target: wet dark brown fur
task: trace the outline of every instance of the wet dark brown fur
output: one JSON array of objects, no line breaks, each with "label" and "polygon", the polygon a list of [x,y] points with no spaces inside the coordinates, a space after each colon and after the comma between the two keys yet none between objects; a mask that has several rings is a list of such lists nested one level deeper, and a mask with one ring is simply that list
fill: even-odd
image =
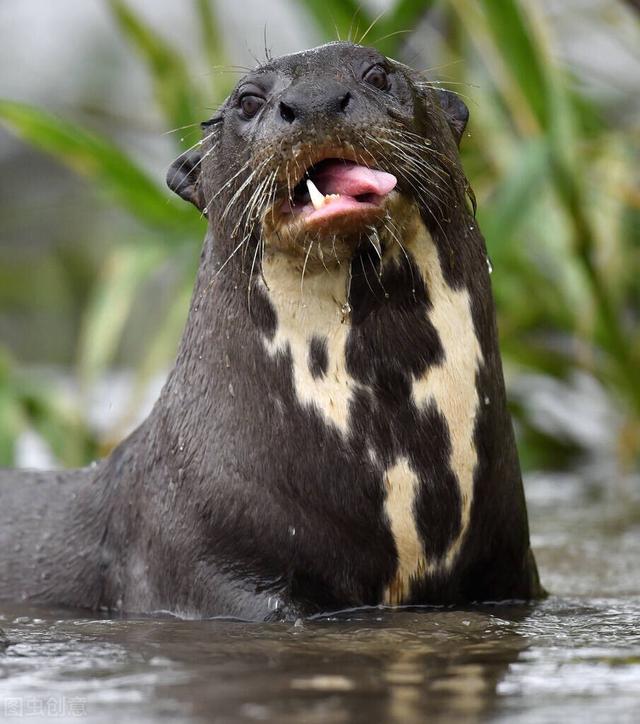
[{"label": "wet dark brown fur", "polygon": [[[149,418],[107,458],[91,469],[56,473],[0,472],[0,598],[133,611],[169,610],[204,616],[220,614],[259,619],[379,603],[396,575],[399,554],[385,512],[384,470],[402,455],[421,479],[413,510],[427,560],[443,556],[460,530],[461,502],[456,476],[450,465],[451,441],[445,418],[435,406],[416,409],[410,382],[443,360],[443,343],[429,319],[431,293],[410,253],[369,277],[365,270],[380,264],[366,234],[302,239],[279,224],[278,208],[307,167],[331,152],[394,173],[398,179],[397,208],[415,208],[436,245],[443,276],[452,290],[468,290],[474,327],[484,360],[475,377],[480,396],[492,403],[479,406],[473,439],[477,453],[470,524],[453,565],[413,579],[404,603],[435,604],[539,597],[542,593],[529,543],[527,517],[513,432],[507,409],[484,242],[475,222],[456,148],[466,121],[466,109],[456,97],[430,87],[419,74],[366,48],[339,42],[272,61],[245,78],[213,119],[205,123],[202,147],[178,159],[169,173],[169,185],[208,215],[209,223],[189,316],[175,366]],[[322,247],[334,246],[336,260],[352,265],[345,369],[357,388],[350,406],[348,434],[343,434],[296,396],[291,355],[268,355],[264,346],[274,339],[280,323],[260,270],[265,252],[299,256],[310,274],[328,262]],[[327,339],[315,338],[309,344],[309,369],[314,380],[322,379],[328,368]],[[243,118],[239,103],[249,84],[266,99],[255,119]],[[363,74],[376,63],[385,69],[390,86],[382,90],[363,83]],[[393,243],[391,232],[380,226],[383,247]],[[395,230],[406,231],[404,219],[394,218]]]}]

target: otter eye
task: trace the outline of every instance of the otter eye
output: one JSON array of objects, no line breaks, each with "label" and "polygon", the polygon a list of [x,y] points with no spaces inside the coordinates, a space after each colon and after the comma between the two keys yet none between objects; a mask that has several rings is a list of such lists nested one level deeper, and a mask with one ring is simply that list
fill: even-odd
[{"label": "otter eye", "polygon": [[375,65],[366,71],[362,79],[367,83],[380,90],[388,90],[389,86],[389,80],[386,71],[379,65]]},{"label": "otter eye", "polygon": [[247,119],[253,118],[258,112],[265,102],[265,99],[259,96],[251,94],[247,94],[240,97],[239,105],[243,116]]}]

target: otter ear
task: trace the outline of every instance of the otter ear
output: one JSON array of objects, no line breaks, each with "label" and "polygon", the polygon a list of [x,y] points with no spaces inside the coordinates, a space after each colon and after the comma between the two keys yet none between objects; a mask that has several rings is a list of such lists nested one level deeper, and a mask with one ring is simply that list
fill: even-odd
[{"label": "otter ear", "polygon": [[172,164],[167,173],[166,180],[168,187],[182,198],[192,203],[202,212],[205,207],[205,200],[201,189],[200,182],[201,154],[199,150],[192,150],[184,153],[177,158]]},{"label": "otter ear", "polygon": [[440,89],[437,91],[441,107],[444,111],[451,129],[458,145],[459,145],[469,117],[469,110],[459,96],[452,92],[444,89]]}]

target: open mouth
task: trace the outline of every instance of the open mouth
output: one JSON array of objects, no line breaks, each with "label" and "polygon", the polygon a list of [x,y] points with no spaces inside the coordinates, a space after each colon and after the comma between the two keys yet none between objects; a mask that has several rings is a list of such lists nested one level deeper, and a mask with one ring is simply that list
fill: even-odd
[{"label": "open mouth", "polygon": [[364,224],[368,218],[377,216],[383,213],[384,202],[387,196],[396,186],[397,180],[393,174],[360,165],[350,160],[338,158],[327,158],[308,167],[303,177],[295,187],[290,198],[285,201],[281,208],[281,212],[303,218],[307,226],[319,227],[332,224],[340,220],[353,220]]}]

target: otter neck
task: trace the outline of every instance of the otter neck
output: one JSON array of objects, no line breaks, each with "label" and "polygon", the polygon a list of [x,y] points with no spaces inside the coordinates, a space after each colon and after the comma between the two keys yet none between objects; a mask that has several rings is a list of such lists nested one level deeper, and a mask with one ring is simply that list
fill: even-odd
[{"label": "otter neck", "polygon": [[322,268],[307,269],[299,260],[276,252],[267,252],[263,260],[261,284],[281,323],[293,329],[300,329],[313,333],[328,332],[338,324],[342,325],[347,322],[351,310],[349,299],[351,276],[351,261],[347,261]]},{"label": "otter neck", "polygon": [[[399,551],[398,575],[385,594],[385,600],[395,603],[405,600],[413,581],[425,574],[433,575],[454,565],[470,526],[474,475],[479,460],[474,431],[480,408],[494,402],[493,392],[477,385],[484,361],[473,317],[470,293],[466,286],[454,287],[446,280],[436,243],[417,215],[406,227],[400,244],[386,245],[378,281],[371,271],[368,285],[358,260],[324,269],[303,269],[303,263],[281,254],[265,252],[261,274],[253,273],[250,310],[247,298],[249,276],[231,264],[210,285],[217,268],[212,254],[203,264],[181,353],[185,357],[164,396],[165,404],[178,406],[208,422],[198,428],[197,451],[239,445],[236,458],[250,466],[252,452],[275,414],[286,436],[299,436],[299,430],[286,427],[308,424],[310,450],[319,437],[339,450],[361,449],[363,457],[356,469],[345,467],[345,477],[356,479],[363,465],[382,486],[384,512]],[[448,500],[455,524],[449,534],[431,540],[423,547],[414,508],[429,490],[425,511],[436,510]],[[243,448],[243,438],[230,440],[212,417],[210,409],[226,409],[240,430],[257,421],[250,436],[252,447]],[[305,481],[318,473],[311,452],[307,469],[290,450],[287,465],[302,465],[298,479]],[[435,437],[443,443],[432,450],[422,442]],[[180,429],[173,432],[180,455]]]}]

